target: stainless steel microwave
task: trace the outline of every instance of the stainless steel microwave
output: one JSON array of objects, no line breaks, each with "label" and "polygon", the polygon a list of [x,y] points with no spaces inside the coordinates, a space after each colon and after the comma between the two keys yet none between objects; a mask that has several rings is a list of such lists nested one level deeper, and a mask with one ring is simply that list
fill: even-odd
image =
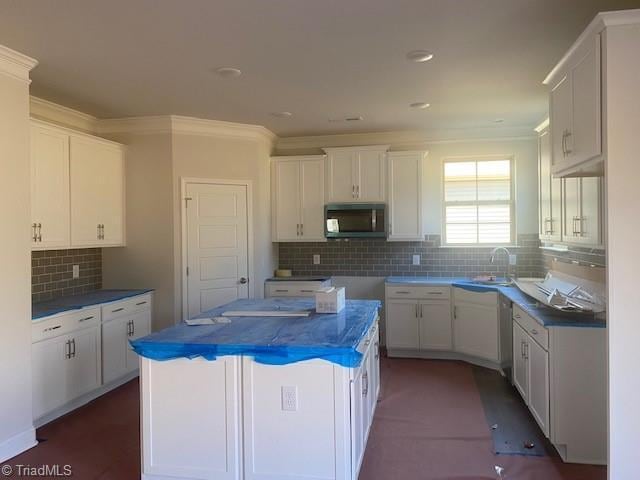
[{"label": "stainless steel microwave", "polygon": [[386,204],[360,204],[327,204],[325,207],[325,237],[330,238],[386,238]]}]

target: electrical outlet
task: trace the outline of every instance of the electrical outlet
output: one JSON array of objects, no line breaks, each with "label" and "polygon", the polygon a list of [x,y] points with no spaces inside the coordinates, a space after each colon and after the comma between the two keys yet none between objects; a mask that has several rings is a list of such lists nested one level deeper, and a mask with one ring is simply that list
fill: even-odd
[{"label": "electrical outlet", "polygon": [[414,254],[416,255],[412,255],[412,264],[415,265],[420,265],[420,255],[418,254]]},{"label": "electrical outlet", "polygon": [[313,257],[313,264],[315,265],[319,265],[320,263],[320,255],[318,254],[314,254]]},{"label": "electrical outlet", "polygon": [[75,279],[79,278],[79,265],[76,264],[72,266],[72,278]]},{"label": "electrical outlet", "polygon": [[297,387],[293,386],[281,386],[281,393],[282,411],[297,411],[298,406],[297,403]]},{"label": "electrical outlet", "polygon": [[510,254],[509,257],[509,265],[516,265],[517,263],[517,255],[513,254]]}]

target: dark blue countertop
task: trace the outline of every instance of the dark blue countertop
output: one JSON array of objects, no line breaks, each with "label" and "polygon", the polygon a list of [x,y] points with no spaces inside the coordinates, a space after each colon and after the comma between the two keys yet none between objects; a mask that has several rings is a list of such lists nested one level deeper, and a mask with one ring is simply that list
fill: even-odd
[{"label": "dark blue countertop", "polygon": [[347,367],[355,367],[361,363],[362,355],[356,348],[377,317],[381,302],[377,300],[347,300],[345,309],[336,314],[323,314],[315,313],[315,299],[301,299],[272,298],[268,299],[248,299],[238,300],[201,314],[197,318],[214,318],[229,310],[244,311],[291,311],[308,310],[312,313],[307,317],[228,317],[227,323],[217,323],[209,325],[189,326],[183,323],[132,341],[131,345],[138,354],[154,360],[167,360],[184,357],[193,358],[201,356],[209,360],[226,355],[243,355],[252,356],[256,362],[273,365],[282,365],[300,361],[319,358]]},{"label": "dark blue countertop", "polygon": [[453,286],[479,292],[486,291],[495,291],[503,295],[509,300],[517,304],[542,325],[546,327],[573,327],[606,328],[606,321],[601,318],[596,318],[593,314],[575,313],[566,313],[541,304],[535,299],[527,295],[514,286],[486,285],[474,283],[468,278],[434,277],[410,277],[392,276],[385,279],[385,284],[418,285],[434,286],[438,285],[447,286]]},{"label": "dark blue countertop", "polygon": [[55,314],[120,300],[131,297],[147,293],[153,291],[153,289],[105,289],[89,292],[84,294],[62,297],[32,304],[32,321]]}]

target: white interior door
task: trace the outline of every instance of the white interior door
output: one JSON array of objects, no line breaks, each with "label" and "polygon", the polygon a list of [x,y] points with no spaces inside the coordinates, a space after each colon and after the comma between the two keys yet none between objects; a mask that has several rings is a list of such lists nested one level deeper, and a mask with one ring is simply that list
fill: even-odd
[{"label": "white interior door", "polygon": [[186,210],[187,230],[186,234],[187,262],[187,287],[188,317],[192,317],[208,310],[240,298],[248,298],[248,243],[247,186],[240,185],[187,183],[186,188],[187,206]]}]

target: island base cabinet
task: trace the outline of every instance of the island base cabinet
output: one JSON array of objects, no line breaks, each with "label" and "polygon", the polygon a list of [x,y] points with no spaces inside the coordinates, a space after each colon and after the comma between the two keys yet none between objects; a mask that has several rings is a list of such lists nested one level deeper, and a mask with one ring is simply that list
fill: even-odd
[{"label": "island base cabinet", "polygon": [[167,361],[157,361],[141,358],[140,370],[141,388],[142,456],[143,480],[170,480],[189,479],[224,480],[241,479],[241,452],[240,406],[241,356],[225,356],[211,362],[202,358],[188,359],[184,358]]}]

